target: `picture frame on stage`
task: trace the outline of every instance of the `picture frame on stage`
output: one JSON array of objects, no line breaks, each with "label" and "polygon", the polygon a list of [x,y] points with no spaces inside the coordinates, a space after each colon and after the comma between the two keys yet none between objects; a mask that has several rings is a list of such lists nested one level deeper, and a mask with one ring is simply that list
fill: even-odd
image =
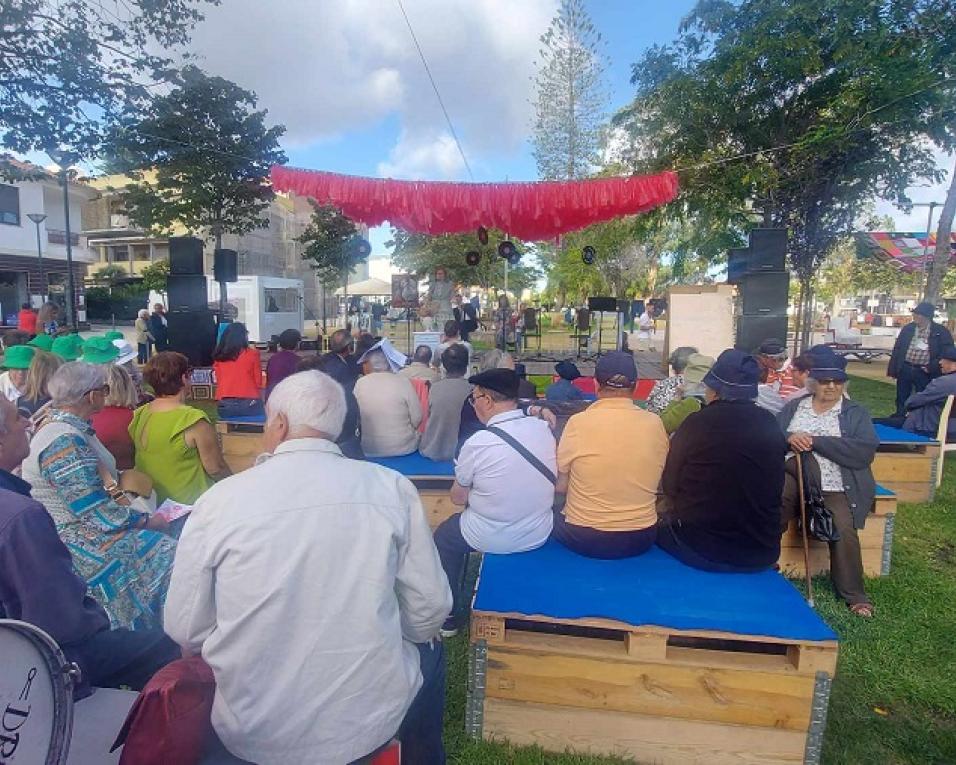
[{"label": "picture frame on stage", "polygon": [[391,306],[394,308],[418,308],[420,304],[418,285],[418,278],[413,274],[393,274],[391,285]]}]

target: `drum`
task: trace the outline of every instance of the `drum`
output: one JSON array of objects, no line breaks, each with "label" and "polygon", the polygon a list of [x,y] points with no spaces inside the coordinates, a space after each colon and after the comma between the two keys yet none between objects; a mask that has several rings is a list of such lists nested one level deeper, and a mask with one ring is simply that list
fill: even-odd
[{"label": "drum", "polygon": [[46,633],[32,625],[20,621],[0,619],[0,738],[0,761],[26,765],[57,765],[66,761],[71,736],[73,715],[73,686],[80,673],[76,664],[67,662],[56,642]]}]

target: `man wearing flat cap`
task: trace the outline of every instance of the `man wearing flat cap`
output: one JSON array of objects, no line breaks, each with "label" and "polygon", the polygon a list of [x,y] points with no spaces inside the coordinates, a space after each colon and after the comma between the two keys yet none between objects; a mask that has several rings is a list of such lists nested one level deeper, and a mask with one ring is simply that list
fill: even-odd
[{"label": "man wearing flat cap", "polygon": [[780,549],[781,497],[784,484],[784,460],[789,446],[773,415],[755,404],[760,373],[755,357],[733,348],[722,352],[702,381],[707,406],[686,418],[672,438],[661,485],[669,507],[658,528],[657,544],[690,567],[717,572],[750,572],[768,568],[778,560]]},{"label": "man wearing flat cap", "polygon": [[464,619],[466,599],[463,592],[463,578],[467,556],[470,552],[511,553],[534,549],[544,544],[552,531],[552,509],[556,476],[555,440],[546,421],[526,415],[517,408],[518,378],[514,370],[497,368],[484,371],[467,379],[474,387],[471,397],[477,417],[486,426],[465,441],[455,462],[455,482],[451,491],[451,502],[465,508],[441,524],[435,531],[434,539],[454,596],[454,608],[443,630],[445,635],[454,634]]},{"label": "man wearing flat cap", "polygon": [[903,327],[898,336],[893,349],[887,371],[888,376],[896,379],[896,416],[905,416],[906,402],[912,393],[922,391],[930,381],[941,375],[940,361],[942,349],[954,343],[951,333],[943,326],[933,321],[935,309],[932,303],[922,302],[913,309],[913,322]]},{"label": "man wearing flat cap", "polygon": [[[912,394],[905,403],[906,413],[905,417],[896,416],[875,419],[874,422],[899,428],[932,438],[936,437],[943,409],[948,397],[956,394],[956,346],[948,345],[941,350],[939,363],[942,373],[940,377],[935,378],[921,391]],[[947,424],[947,441],[951,442],[956,441],[956,407]]]}]

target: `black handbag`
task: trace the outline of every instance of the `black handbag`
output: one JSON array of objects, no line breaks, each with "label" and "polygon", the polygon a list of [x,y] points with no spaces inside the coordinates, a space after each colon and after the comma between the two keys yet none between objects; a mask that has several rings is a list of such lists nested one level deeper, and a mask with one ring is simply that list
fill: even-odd
[{"label": "black handbag", "polygon": [[836,527],[832,512],[826,505],[820,487],[809,479],[808,471],[801,470],[802,478],[804,485],[804,491],[807,528],[808,534],[819,541],[828,542],[835,542],[840,540],[840,533]]}]

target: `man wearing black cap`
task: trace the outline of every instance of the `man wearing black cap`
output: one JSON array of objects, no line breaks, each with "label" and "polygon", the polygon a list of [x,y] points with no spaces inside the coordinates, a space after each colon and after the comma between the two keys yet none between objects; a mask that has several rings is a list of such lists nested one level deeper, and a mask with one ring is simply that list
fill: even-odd
[{"label": "man wearing black cap", "polygon": [[463,445],[455,462],[455,481],[451,493],[451,501],[465,509],[441,524],[435,531],[434,539],[454,596],[455,606],[443,630],[444,634],[454,634],[464,617],[463,574],[468,553],[478,551],[502,554],[530,550],[543,545],[552,531],[552,510],[556,472],[555,441],[548,424],[541,419],[527,416],[517,408],[518,378],[513,369],[486,370],[467,379],[475,387],[471,397],[477,417],[486,427],[470,436]]},{"label": "man wearing black cap", "polygon": [[[904,418],[896,416],[874,420],[874,422],[900,428],[907,431],[934,438],[936,437],[943,408],[948,397],[956,394],[956,346],[948,345],[941,350],[939,363],[942,375],[930,381],[923,391],[912,394],[905,403],[906,414]],[[956,411],[953,411],[947,426],[947,441],[956,441]]]},{"label": "man wearing black cap", "polygon": [[944,327],[932,321],[936,310],[932,303],[922,302],[913,309],[913,321],[901,330],[893,349],[887,371],[888,376],[896,379],[896,416],[904,416],[906,401],[912,393],[922,391],[930,381],[942,374],[939,362],[942,349],[954,342],[951,333]]},{"label": "man wearing black cap", "polygon": [[739,350],[724,350],[703,379],[707,406],[686,418],[672,438],[662,478],[662,489],[670,505],[658,528],[657,544],[689,566],[715,572],[748,572],[768,568],[778,560],[780,547],[781,499],[784,482],[784,461],[788,445],[773,415],[755,404],[760,369],[754,357]]}]

